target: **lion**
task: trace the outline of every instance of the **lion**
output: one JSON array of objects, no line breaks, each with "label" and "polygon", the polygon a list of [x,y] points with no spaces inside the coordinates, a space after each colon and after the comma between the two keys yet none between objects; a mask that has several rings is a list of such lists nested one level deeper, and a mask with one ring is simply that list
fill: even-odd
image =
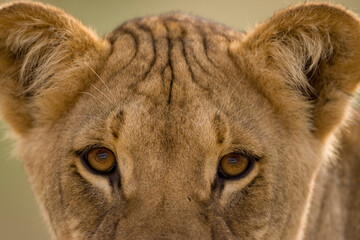
[{"label": "lion", "polygon": [[175,13],[136,19],[127,22],[102,38],[77,20],[56,7],[30,2],[17,2],[0,6],[0,104],[1,114],[17,142],[15,150],[22,161],[53,239],[173,239],[219,239],[223,240],[248,239],[358,239],[360,235],[360,113],[355,100],[360,78],[360,21],[356,14],[338,5],[323,3],[303,3],[277,12],[268,20],[246,33],[190,15]]}]

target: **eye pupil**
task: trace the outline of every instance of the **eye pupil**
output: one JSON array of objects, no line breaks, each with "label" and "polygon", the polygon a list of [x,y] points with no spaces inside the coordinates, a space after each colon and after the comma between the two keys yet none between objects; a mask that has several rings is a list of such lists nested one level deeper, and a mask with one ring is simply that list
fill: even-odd
[{"label": "eye pupil", "polygon": [[229,158],[228,161],[230,164],[235,164],[239,161],[237,159],[233,158]]},{"label": "eye pupil", "polygon": [[106,153],[100,153],[97,155],[100,160],[103,160],[108,158],[108,154]]}]

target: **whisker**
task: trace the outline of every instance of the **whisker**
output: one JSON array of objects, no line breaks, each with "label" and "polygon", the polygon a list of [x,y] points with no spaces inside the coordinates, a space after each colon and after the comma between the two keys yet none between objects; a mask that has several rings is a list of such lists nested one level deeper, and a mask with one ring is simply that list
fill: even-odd
[{"label": "whisker", "polygon": [[250,107],[245,108],[241,109],[240,110],[233,114],[229,117],[230,122],[232,122],[232,120],[233,118],[241,113],[242,113],[246,110],[250,109]]},{"label": "whisker", "polygon": [[89,68],[98,78],[103,84],[107,89],[111,95],[112,93],[110,89],[105,82],[96,72],[89,64],[85,62],[84,64],[88,67],[89,67]]},{"label": "whisker", "polygon": [[112,103],[114,103],[108,96],[99,89],[93,84],[91,84],[92,86],[93,87],[100,93],[104,96]]},{"label": "whisker", "polygon": [[225,93],[227,93],[228,92],[231,85],[232,81],[229,81],[227,85]]},{"label": "whisker", "polygon": [[106,104],[102,102],[102,101],[92,94],[88,92],[78,92],[80,93],[89,95],[95,99],[103,105],[108,112],[110,110]]},{"label": "whisker", "polygon": [[237,83],[231,92],[229,96],[230,100],[231,98],[231,97],[235,90],[238,86],[240,83],[241,81],[242,83],[243,78],[242,78],[240,79],[239,79],[238,83]]}]

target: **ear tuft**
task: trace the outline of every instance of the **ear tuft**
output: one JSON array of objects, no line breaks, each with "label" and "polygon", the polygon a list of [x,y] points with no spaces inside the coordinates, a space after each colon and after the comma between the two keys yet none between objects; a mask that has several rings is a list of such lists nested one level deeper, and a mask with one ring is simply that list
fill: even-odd
[{"label": "ear tuft", "polygon": [[0,84],[2,88],[0,93],[2,114],[5,120],[19,133],[23,133],[31,127],[47,120],[53,120],[66,110],[78,90],[82,88],[85,83],[80,81],[85,76],[80,76],[79,72],[88,73],[80,68],[86,68],[84,63],[92,65],[108,47],[107,42],[98,38],[95,33],[85,27],[78,21],[57,8],[27,1],[3,5],[0,9]]},{"label": "ear tuft", "polygon": [[257,73],[255,77],[259,87],[278,111],[291,117],[292,124],[298,119],[308,122],[313,133],[316,137],[324,141],[343,123],[351,98],[355,93],[360,80],[360,22],[356,15],[340,6],[321,3],[305,3],[279,12],[248,35],[242,43],[235,43],[231,50],[235,56],[236,61],[245,68],[250,68]]}]

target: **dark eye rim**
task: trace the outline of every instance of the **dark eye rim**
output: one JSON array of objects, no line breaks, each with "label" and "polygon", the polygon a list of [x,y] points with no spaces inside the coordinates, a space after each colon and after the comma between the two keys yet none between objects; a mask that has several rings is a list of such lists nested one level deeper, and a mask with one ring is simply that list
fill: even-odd
[{"label": "dark eye rim", "polygon": [[[221,179],[228,180],[236,180],[241,179],[247,176],[254,168],[256,161],[260,158],[251,155],[237,152],[232,152],[222,156],[219,161],[217,174]],[[230,176],[225,173],[222,169],[220,163],[223,158],[227,155],[229,155],[230,154],[234,154],[242,156],[248,159],[249,163],[248,164],[243,172],[235,176]]]},{"label": "dark eye rim", "polygon": [[[102,175],[104,176],[109,175],[115,172],[117,164],[117,161],[116,156],[113,151],[106,147],[98,146],[94,146],[96,147],[88,148],[88,149],[81,153],[80,158],[82,163],[86,168],[89,171],[94,174],[98,175]],[[87,157],[89,152],[96,149],[105,149],[113,154],[115,160],[112,166],[106,171],[98,171],[96,170],[90,165]]]}]

